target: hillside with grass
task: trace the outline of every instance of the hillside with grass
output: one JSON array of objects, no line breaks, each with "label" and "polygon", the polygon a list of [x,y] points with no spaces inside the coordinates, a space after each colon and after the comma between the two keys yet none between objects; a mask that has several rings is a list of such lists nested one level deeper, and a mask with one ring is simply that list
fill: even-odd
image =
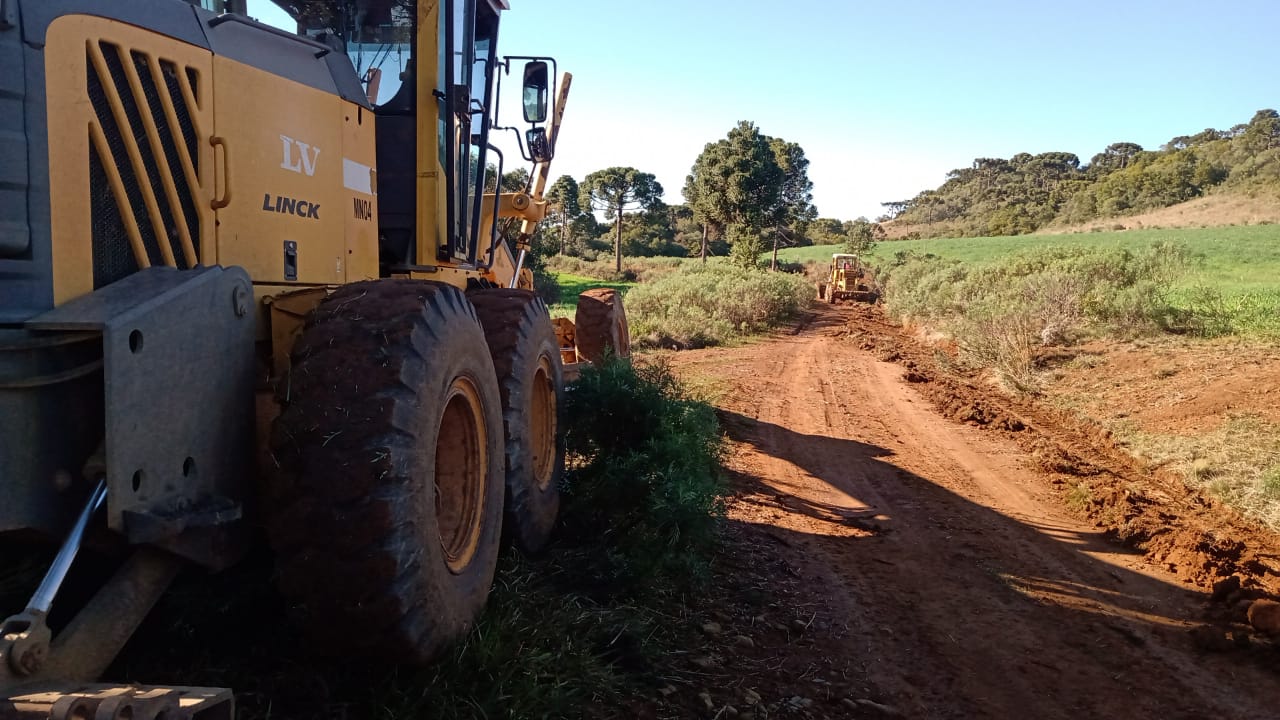
[{"label": "hillside with grass", "polygon": [[1280,113],[1271,109],[1258,110],[1250,121],[1225,130],[1208,128],[1194,134],[1174,137],[1158,149],[1148,150],[1133,142],[1114,142],[1085,163],[1071,152],[1020,153],[1010,158],[976,158],[971,166],[952,170],[940,187],[924,191],[909,200],[887,203],[893,236],[950,237],[996,236],[1028,234],[1044,228],[1077,226],[1103,219],[1125,217],[1169,207],[1207,196],[1275,196],[1280,186]]}]

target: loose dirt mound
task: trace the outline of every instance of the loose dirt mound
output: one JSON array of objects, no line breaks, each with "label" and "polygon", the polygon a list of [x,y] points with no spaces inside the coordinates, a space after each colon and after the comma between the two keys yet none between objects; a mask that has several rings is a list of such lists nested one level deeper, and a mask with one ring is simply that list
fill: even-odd
[{"label": "loose dirt mound", "polygon": [[1056,380],[1045,392],[1050,400],[1070,403],[1088,416],[1113,420],[1124,419],[1146,432],[1180,435],[1200,435],[1211,431],[1234,417],[1247,414],[1265,422],[1280,423],[1280,405],[1273,400],[1280,396],[1280,351],[1272,346],[1230,338],[1189,343],[1179,338],[1167,337],[1137,342],[1095,341],[1043,359],[1054,370]]},{"label": "loose dirt mound", "polygon": [[1107,430],[1038,403],[1005,395],[981,373],[958,367],[948,347],[928,345],[885,317],[879,307],[849,307],[847,323],[829,332],[904,367],[906,380],[916,383],[944,416],[1014,437],[1057,482],[1067,503],[1116,538],[1144,551],[1149,558],[1204,589],[1232,576],[1239,576],[1243,590],[1255,595],[1280,593],[1280,576],[1275,559],[1280,557],[1280,537],[1257,527],[1223,505],[1187,488],[1180,478],[1164,471],[1149,471],[1117,444]]}]

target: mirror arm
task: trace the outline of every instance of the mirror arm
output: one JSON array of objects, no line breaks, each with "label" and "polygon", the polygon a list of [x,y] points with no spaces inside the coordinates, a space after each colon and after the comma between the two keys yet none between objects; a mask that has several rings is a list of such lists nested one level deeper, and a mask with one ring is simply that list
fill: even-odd
[{"label": "mirror arm", "polygon": [[527,150],[526,150],[523,137],[518,128],[512,127],[503,127],[495,126],[491,128],[491,136],[493,131],[509,131],[516,135],[522,158],[529,162],[535,162]]}]

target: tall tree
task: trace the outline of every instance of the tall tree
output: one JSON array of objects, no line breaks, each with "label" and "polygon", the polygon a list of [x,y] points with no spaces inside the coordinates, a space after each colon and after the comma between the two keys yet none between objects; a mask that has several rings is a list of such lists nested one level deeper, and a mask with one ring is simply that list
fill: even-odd
[{"label": "tall tree", "polygon": [[548,205],[548,216],[552,223],[557,229],[559,254],[565,255],[570,225],[573,221],[583,214],[579,196],[579,186],[576,180],[568,175],[562,175],[552,183],[545,195]]},{"label": "tall tree", "polygon": [[778,138],[771,138],[770,144],[782,173],[782,181],[777,204],[771,217],[774,227],[771,269],[777,269],[777,255],[780,243],[794,244],[797,238],[802,237],[809,223],[817,218],[817,209],[812,203],[812,183],[807,174],[809,163],[801,146]]},{"label": "tall tree", "polygon": [[653,174],[643,172],[631,167],[612,167],[589,174],[580,185],[579,194],[581,204],[604,213],[606,218],[615,222],[615,270],[621,273],[623,216],[628,209],[652,209],[662,201],[663,189]]},{"label": "tall tree", "polygon": [[1251,150],[1258,152],[1275,147],[1280,144],[1280,113],[1273,109],[1263,109],[1257,111],[1249,123],[1245,135],[1251,142]]},{"label": "tall tree", "polygon": [[877,241],[884,239],[886,233],[879,224],[870,221],[863,215],[853,221],[845,223],[846,238],[844,251],[849,253],[861,256],[865,255],[873,249]]},{"label": "tall tree", "polygon": [[1101,153],[1094,156],[1091,160],[1088,168],[1090,176],[1095,178],[1127,167],[1143,150],[1142,146],[1136,143],[1128,142],[1118,142],[1110,145]]},{"label": "tall tree", "polygon": [[518,192],[524,192],[528,188],[529,173],[527,169],[521,167],[503,173],[500,180],[497,175],[497,165],[488,162],[486,169],[485,180],[485,192],[495,192],[495,188],[505,193]]},{"label": "tall tree", "polygon": [[523,167],[517,167],[516,169],[503,173],[500,184],[502,192],[524,192],[528,190],[530,177],[529,171]]},{"label": "tall tree", "polygon": [[[807,177],[807,163],[799,146],[765,136],[751,121],[741,121],[721,140],[706,145],[693,166],[684,186],[684,195],[699,221],[722,230],[737,226],[729,237],[758,239],[761,229],[776,227],[790,209],[795,209],[798,216],[803,214],[802,207],[807,207],[812,186]],[[779,148],[786,157],[780,161]]]}]

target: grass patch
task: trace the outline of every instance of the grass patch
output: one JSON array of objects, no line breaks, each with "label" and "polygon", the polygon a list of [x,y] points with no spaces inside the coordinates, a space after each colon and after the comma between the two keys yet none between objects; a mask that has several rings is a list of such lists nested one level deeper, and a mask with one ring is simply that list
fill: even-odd
[{"label": "grass patch", "polygon": [[1081,513],[1085,513],[1091,508],[1093,500],[1092,492],[1088,484],[1081,482],[1071,487],[1068,491],[1065,498],[1066,504],[1074,510]]},{"label": "grass patch", "polygon": [[649,282],[684,267],[702,264],[700,259],[677,257],[624,257],[622,272],[615,271],[615,260],[611,255],[590,259],[572,256],[555,255],[545,258],[544,263],[551,271],[588,277],[611,282]]},{"label": "grass patch", "polygon": [[1274,530],[1280,530],[1280,425],[1266,422],[1255,416],[1237,416],[1229,419],[1213,431],[1196,436],[1168,435],[1138,431],[1130,423],[1119,423],[1115,430],[1117,439],[1126,445],[1134,455],[1154,466],[1165,467],[1181,475],[1189,486],[1202,489]]},{"label": "grass patch", "polygon": [[810,302],[814,295],[814,287],[800,275],[763,271],[720,264],[705,267],[697,266],[684,269],[633,289],[627,299],[628,318],[634,344],[639,347],[696,348],[719,344],[773,327],[794,316]]},{"label": "grass patch", "polygon": [[[532,562],[513,553],[502,560],[489,605],[474,631],[441,660],[425,669],[394,668],[374,681],[367,696],[352,701],[353,716],[388,718],[430,717],[443,719],[569,717],[586,708],[608,708],[621,703],[631,682],[626,668],[615,662],[623,652],[637,653],[627,661],[631,667],[644,667],[645,659],[636,637],[651,639],[661,622],[647,609],[600,604],[578,594],[560,589],[548,577],[568,569],[558,557]],[[620,645],[617,639],[626,636],[626,645]]]}]

